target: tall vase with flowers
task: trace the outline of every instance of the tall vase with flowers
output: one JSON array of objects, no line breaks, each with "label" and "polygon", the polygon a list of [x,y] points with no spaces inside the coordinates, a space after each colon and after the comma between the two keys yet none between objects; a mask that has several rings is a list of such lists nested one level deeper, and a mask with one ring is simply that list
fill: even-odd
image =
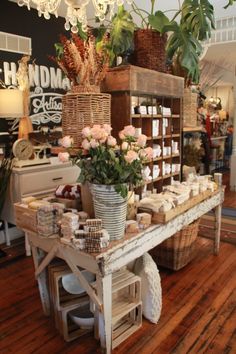
[{"label": "tall vase with flowers", "polygon": [[[153,152],[151,147],[146,147],[147,137],[142,134],[135,138],[135,128],[130,125],[125,127],[119,134],[122,143],[118,146],[116,140],[111,134],[111,125],[106,124],[85,127],[82,131],[83,138],[82,147],[78,152],[77,156],[73,158],[74,163],[79,166],[81,170],[78,181],[82,183],[89,182],[93,198],[95,213],[95,217],[103,219],[103,224],[109,233],[112,240],[122,238],[124,234],[127,206],[127,197],[129,188],[133,189],[142,183],[142,173],[143,163],[152,158]],[[61,142],[63,146],[73,148],[68,137],[64,137]],[[71,155],[68,152],[59,154],[60,159],[65,161]]]}]

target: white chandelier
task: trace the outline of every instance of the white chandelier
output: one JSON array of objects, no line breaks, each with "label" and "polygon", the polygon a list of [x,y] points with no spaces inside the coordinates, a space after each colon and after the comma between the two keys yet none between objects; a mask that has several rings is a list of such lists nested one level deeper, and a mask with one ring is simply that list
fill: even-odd
[{"label": "white chandelier", "polygon": [[[77,22],[80,22],[82,25],[82,29],[85,30],[87,29],[87,7],[90,2],[92,2],[94,9],[94,16],[99,18],[99,20],[103,22],[108,11],[111,18],[114,14],[114,9],[115,5],[119,6],[124,4],[124,0],[63,0],[67,6],[65,29],[70,30],[74,33],[78,32]],[[45,19],[50,19],[50,15],[52,14],[58,17],[58,9],[62,0],[18,0],[18,5],[22,6],[26,5],[29,11],[30,9],[31,2],[36,5],[39,17],[43,15]],[[128,4],[131,4],[133,0],[126,0]]]}]

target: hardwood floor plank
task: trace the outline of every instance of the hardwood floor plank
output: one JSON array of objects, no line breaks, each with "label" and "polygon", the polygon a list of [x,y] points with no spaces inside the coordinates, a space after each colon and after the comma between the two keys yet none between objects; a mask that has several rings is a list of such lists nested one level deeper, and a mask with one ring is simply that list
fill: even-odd
[{"label": "hardwood floor plank", "polygon": [[[196,256],[191,263],[179,271],[175,272],[162,268],[160,272],[162,281],[163,297],[163,307],[161,317],[157,325],[151,323],[144,319],[142,328],[135,333],[127,340],[119,345],[113,352],[117,354],[184,354],[188,352],[194,354],[198,352],[215,354],[230,353],[235,354],[236,342],[235,324],[236,320],[236,286],[235,282],[236,276],[236,246],[222,242],[219,256],[213,256],[212,251],[212,241],[207,239],[199,238]],[[47,353],[54,354],[88,354],[101,353],[99,342],[94,339],[92,334],[88,334],[70,343],[65,342],[56,329],[52,321],[43,315],[37,285],[34,278],[32,260],[28,258],[24,258],[5,267],[0,269],[0,287],[1,291],[0,304],[0,353],[28,354],[32,353],[43,354]]]}]

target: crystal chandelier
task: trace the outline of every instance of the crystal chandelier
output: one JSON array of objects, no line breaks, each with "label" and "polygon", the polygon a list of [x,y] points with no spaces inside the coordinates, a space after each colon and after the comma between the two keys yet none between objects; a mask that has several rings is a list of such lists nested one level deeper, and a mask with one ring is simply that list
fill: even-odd
[{"label": "crystal chandelier", "polygon": [[[107,13],[109,12],[110,19],[114,14],[114,10],[115,6],[119,6],[124,4],[124,0],[64,0],[67,7],[65,27],[66,30],[70,30],[74,33],[78,32],[77,22],[80,22],[83,30],[87,30],[87,7],[91,1],[94,9],[94,16],[98,18],[100,21],[104,21]],[[26,5],[29,11],[31,3],[35,5],[37,9],[39,17],[43,15],[45,19],[50,19],[50,15],[52,14],[58,17],[57,11],[59,7],[62,0],[18,0],[18,5],[22,6]],[[131,4],[133,0],[126,0],[128,4]]]}]

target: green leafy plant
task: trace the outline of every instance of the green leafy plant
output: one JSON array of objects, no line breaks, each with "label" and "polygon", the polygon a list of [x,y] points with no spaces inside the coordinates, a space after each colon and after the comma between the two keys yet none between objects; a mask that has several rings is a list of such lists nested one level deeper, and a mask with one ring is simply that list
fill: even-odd
[{"label": "green leafy plant", "polygon": [[224,7],[224,9],[227,9],[228,7],[233,5],[233,4],[236,0],[228,0],[228,5],[227,3]]},{"label": "green leafy plant", "polygon": [[[74,163],[79,166],[81,170],[79,178],[79,182],[83,183],[87,182],[95,184],[111,185],[115,185],[115,189],[121,196],[125,198],[128,192],[128,186],[135,187],[139,185],[143,181],[142,170],[144,161],[152,159],[153,151],[151,147],[145,147],[147,138],[144,134],[135,139],[135,128],[132,126],[126,126],[119,134],[122,143],[119,147],[115,138],[111,136],[111,127],[107,124],[102,125],[95,125],[92,127],[86,127],[81,131],[84,138],[82,142],[82,148],[78,151],[78,155],[73,158]],[[66,147],[73,150],[73,147],[69,137],[64,137],[61,142],[62,146]],[[69,153],[61,153],[58,158],[64,162],[69,157]]]},{"label": "green leafy plant", "polygon": [[[167,44],[167,55],[170,60],[174,61],[183,68],[186,76],[196,83],[199,81],[199,56],[202,50],[200,41],[207,39],[211,33],[211,29],[214,28],[214,8],[208,0],[184,0],[179,9],[171,11],[175,12],[171,20],[167,17],[165,13],[161,11],[154,12],[156,0],[150,0],[151,4],[151,9],[150,13],[141,9],[134,3],[132,6],[135,13],[141,17],[141,23],[143,27],[150,28],[161,33],[171,32]],[[174,20],[179,16],[180,18],[179,24]]]},{"label": "green leafy plant", "polygon": [[[98,48],[105,48],[110,56],[110,64],[113,65],[114,59],[118,56],[125,56],[133,47],[133,37],[135,26],[132,17],[129,12],[124,9],[124,6],[119,6],[116,14],[112,17],[111,21],[107,21],[99,27],[93,29],[92,31],[96,38]],[[104,39],[104,34],[107,33],[107,39],[105,43]]]}]

